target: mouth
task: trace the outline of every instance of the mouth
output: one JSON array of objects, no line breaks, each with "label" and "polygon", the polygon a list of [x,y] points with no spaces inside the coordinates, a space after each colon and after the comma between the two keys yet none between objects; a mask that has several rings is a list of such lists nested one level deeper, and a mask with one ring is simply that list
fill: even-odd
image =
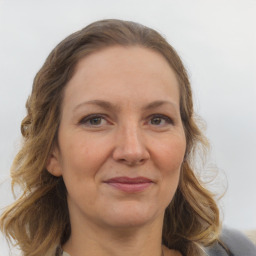
[{"label": "mouth", "polygon": [[131,193],[141,192],[145,190],[149,187],[154,183],[153,181],[147,178],[143,177],[137,177],[133,178],[127,177],[116,177],[105,181],[103,182],[110,186],[116,189],[120,190],[124,192]]}]

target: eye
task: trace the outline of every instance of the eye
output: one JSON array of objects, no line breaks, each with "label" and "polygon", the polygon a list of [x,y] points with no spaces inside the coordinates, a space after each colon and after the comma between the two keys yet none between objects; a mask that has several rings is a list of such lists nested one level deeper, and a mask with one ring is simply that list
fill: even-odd
[{"label": "eye", "polygon": [[156,115],[152,115],[149,121],[149,124],[155,126],[162,126],[170,124],[173,124],[173,120],[167,116],[160,114],[154,114]]},{"label": "eye", "polygon": [[107,122],[104,116],[97,114],[92,114],[94,115],[89,115],[85,117],[84,117],[79,121],[79,125],[80,124],[91,127],[100,127],[106,124]]}]

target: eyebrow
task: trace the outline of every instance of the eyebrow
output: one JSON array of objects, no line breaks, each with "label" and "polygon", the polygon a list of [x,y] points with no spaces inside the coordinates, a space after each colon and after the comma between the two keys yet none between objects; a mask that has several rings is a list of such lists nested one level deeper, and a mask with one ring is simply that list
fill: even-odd
[{"label": "eyebrow", "polygon": [[144,107],[143,108],[144,110],[148,110],[153,109],[159,107],[163,105],[170,105],[176,109],[177,107],[177,106],[174,102],[170,101],[156,100],[158,101],[153,101],[155,102],[150,103]]},{"label": "eyebrow", "polygon": [[103,100],[91,100],[89,101],[83,102],[77,105],[74,109],[74,111],[75,111],[81,107],[82,107],[86,105],[95,105],[105,109],[111,110],[116,109],[118,109],[118,107],[107,101]]},{"label": "eyebrow", "polygon": [[[81,107],[87,105],[95,105],[108,110],[118,110],[119,108],[118,106],[111,103],[107,101],[103,100],[91,100],[89,101],[83,102],[79,104],[75,107],[73,111],[75,111]],[[175,109],[177,109],[177,104],[171,101],[159,100],[152,102],[143,107],[143,110],[148,110],[152,109],[165,105],[170,105]]]}]

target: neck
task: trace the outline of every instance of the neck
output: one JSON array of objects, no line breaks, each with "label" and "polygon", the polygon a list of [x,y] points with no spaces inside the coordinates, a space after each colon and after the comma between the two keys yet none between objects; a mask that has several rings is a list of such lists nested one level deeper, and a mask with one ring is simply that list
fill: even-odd
[{"label": "neck", "polygon": [[133,255],[140,256],[161,256],[163,253],[161,242],[162,236],[162,218],[158,218],[157,220],[144,226],[124,228],[102,227],[90,222],[81,224],[81,223],[75,220],[72,224],[72,232],[70,238],[63,247],[64,251],[68,252],[72,256],[81,256],[85,255],[106,256],[120,256],[118,255],[127,256]]}]

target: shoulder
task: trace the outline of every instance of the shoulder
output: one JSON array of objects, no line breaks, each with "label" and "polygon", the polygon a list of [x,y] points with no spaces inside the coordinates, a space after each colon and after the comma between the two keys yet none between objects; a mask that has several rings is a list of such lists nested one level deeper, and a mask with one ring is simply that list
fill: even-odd
[{"label": "shoulder", "polygon": [[[234,229],[224,228],[220,237],[220,239],[223,243],[230,251],[232,256],[256,256],[256,246],[243,234],[239,231]],[[224,248],[219,244],[214,244],[214,245],[206,249],[207,255],[212,256],[226,256],[228,255]]]}]

